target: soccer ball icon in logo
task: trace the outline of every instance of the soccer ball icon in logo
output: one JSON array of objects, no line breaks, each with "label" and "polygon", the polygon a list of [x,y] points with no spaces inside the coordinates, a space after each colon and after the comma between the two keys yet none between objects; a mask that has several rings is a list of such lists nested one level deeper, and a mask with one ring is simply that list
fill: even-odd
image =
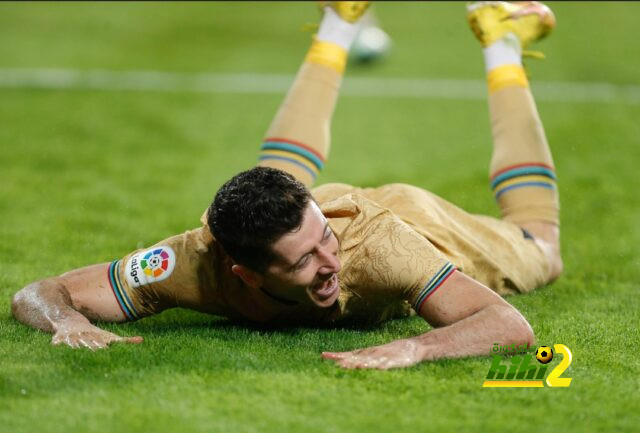
[{"label": "soccer ball icon in logo", "polygon": [[161,248],[160,248],[147,252],[140,263],[141,267],[144,273],[149,277],[158,278],[169,268],[169,254]]},{"label": "soccer ball icon in logo", "polygon": [[549,347],[545,346],[541,346],[537,349],[536,354],[536,358],[540,363],[545,364],[549,363],[553,358],[553,350]]}]

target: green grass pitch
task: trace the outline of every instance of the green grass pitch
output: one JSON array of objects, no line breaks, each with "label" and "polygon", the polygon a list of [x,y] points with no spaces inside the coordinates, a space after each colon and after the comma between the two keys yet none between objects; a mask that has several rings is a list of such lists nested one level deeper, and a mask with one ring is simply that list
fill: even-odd
[{"label": "green grass pitch", "polygon": [[[312,432],[538,431],[621,432],[637,430],[640,420],[638,343],[640,264],[640,99],[628,96],[640,86],[639,3],[562,3],[554,4],[559,26],[540,46],[548,60],[528,63],[535,95],[537,82],[609,83],[621,92],[608,102],[591,98],[541,101],[538,105],[555,156],[561,196],[565,274],[556,282],[529,295],[508,298],[530,321],[541,344],[563,343],[573,351],[573,361],[565,375],[574,379],[568,389],[482,389],[490,358],[433,362],[395,371],[344,371],[319,358],[322,350],[346,350],[425,332],[429,327],[419,318],[395,321],[373,329],[266,331],[183,310],[174,310],[134,323],[104,328],[126,335],[144,335],[143,346],[117,346],[96,353],[50,346],[50,336],[18,324],[10,315],[10,297],[28,282],[74,268],[120,257],[131,250],[194,227],[219,186],[231,175],[254,164],[261,138],[283,94],[212,93],[0,87],[0,432]],[[310,41],[299,27],[318,18],[313,5],[293,3],[118,3],[1,3],[0,13],[0,68],[59,68],[81,70],[294,74]],[[338,181],[367,186],[397,181],[420,185],[473,212],[497,215],[486,178],[491,145],[485,100],[345,96],[339,102],[334,122],[331,159],[318,182]],[[347,77],[483,80],[483,65],[479,47],[465,23],[464,3],[388,3],[377,4],[378,15],[396,45],[388,61],[373,68],[349,67]]]}]

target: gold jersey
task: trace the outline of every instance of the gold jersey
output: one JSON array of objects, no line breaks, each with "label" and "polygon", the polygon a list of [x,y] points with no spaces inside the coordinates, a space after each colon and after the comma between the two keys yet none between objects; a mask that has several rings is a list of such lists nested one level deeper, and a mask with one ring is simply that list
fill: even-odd
[{"label": "gold jersey", "polygon": [[350,322],[373,323],[408,314],[420,307],[456,269],[491,288],[501,295],[528,292],[545,283],[548,270],[546,258],[534,241],[525,238],[521,229],[514,224],[486,216],[470,214],[429,192],[406,184],[393,184],[375,188],[358,188],[343,184],[325,184],[311,191],[339,241],[338,257],[343,265],[338,277],[341,292],[336,303],[327,308],[288,303],[274,298],[262,290],[249,287],[231,272],[231,262],[209,231],[204,218],[202,227],[164,240],[149,248],[136,251],[112,263],[109,270],[111,285],[125,316],[133,320],[174,307],[182,307],[231,318],[281,325],[309,324],[315,325]]}]

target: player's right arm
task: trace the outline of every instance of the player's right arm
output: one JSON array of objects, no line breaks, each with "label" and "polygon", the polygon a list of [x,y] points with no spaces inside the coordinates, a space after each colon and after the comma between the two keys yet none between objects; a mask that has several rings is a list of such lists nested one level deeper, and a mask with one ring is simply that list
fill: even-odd
[{"label": "player's right arm", "polygon": [[92,325],[93,321],[120,322],[135,320],[176,307],[197,309],[216,304],[215,275],[212,264],[217,263],[217,257],[211,248],[213,239],[205,226],[166,239],[148,248],[135,251],[114,262],[89,266],[30,284],[17,293],[13,298],[12,309],[14,317],[25,324],[53,334],[52,344],[66,344],[73,347],[103,348],[114,342],[140,343],[141,337],[121,337]]},{"label": "player's right arm", "polygon": [[141,343],[142,337],[122,337],[94,326],[90,321],[121,322],[127,320],[117,302],[109,282],[109,263],[103,263],[74,270],[58,276],[31,283],[15,294],[12,300],[12,312],[14,317],[22,323],[53,334],[52,344],[66,344],[72,347],[86,347],[93,350],[106,347],[114,342]]}]

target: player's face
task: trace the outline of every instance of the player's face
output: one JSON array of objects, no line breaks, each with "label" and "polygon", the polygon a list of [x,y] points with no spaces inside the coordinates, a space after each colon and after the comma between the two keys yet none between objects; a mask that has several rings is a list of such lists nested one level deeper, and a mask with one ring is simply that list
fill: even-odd
[{"label": "player's face", "polygon": [[286,234],[276,241],[272,247],[278,257],[265,272],[263,286],[269,293],[282,298],[303,303],[312,303],[320,307],[328,307],[335,303],[340,293],[337,274],[342,267],[337,256],[338,248],[338,241],[328,224],[326,219],[315,202],[311,201],[306,210],[299,230]]}]

